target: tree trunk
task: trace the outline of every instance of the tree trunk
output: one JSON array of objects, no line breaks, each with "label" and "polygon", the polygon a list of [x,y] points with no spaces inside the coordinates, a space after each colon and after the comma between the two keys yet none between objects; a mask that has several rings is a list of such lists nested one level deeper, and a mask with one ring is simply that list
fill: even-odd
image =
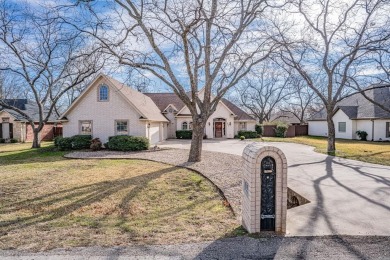
[{"label": "tree trunk", "polygon": [[40,148],[39,132],[41,132],[37,129],[33,129],[33,139],[32,148]]},{"label": "tree trunk", "polygon": [[204,133],[205,124],[202,122],[196,122],[196,120],[193,120],[192,139],[191,143],[190,152],[188,160],[188,162],[200,162],[201,160],[202,145]]},{"label": "tree trunk", "polygon": [[328,138],[327,153],[330,155],[335,155],[336,148],[335,141],[335,128],[334,123],[332,119],[332,114],[334,113],[328,112],[327,120],[328,128]]}]

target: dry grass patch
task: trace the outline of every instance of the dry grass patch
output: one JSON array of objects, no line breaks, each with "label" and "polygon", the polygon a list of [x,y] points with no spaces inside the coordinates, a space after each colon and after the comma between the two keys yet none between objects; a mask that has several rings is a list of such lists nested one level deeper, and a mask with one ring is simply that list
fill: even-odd
[{"label": "dry grass patch", "polygon": [[43,150],[32,150],[26,145],[19,145],[20,149],[16,151],[3,144],[0,148],[1,177],[0,190],[0,249],[16,248],[20,249],[41,250],[60,247],[89,246],[95,245],[106,246],[137,244],[159,244],[202,241],[222,237],[234,230],[237,226],[236,220],[229,208],[223,206],[222,197],[210,182],[195,172],[154,162],[135,160],[66,160],[62,158],[62,152],[53,152],[50,147]]},{"label": "dry grass patch", "polygon": [[[376,142],[353,140],[340,139],[336,139],[336,156],[351,159],[372,163],[380,164],[385,165],[390,165],[390,142]],[[324,137],[302,136],[301,137],[285,138],[263,137],[263,140],[269,142],[287,142],[303,144],[309,145],[315,147],[315,151],[326,154],[327,152],[327,139]]]}]

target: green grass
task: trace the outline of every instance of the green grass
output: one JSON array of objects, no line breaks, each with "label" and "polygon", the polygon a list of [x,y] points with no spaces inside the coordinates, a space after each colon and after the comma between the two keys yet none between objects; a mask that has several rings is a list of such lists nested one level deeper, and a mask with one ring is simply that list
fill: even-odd
[{"label": "green grass", "polygon": [[[351,159],[372,163],[380,164],[385,165],[390,165],[390,142],[375,142],[354,140],[340,139],[336,139],[336,156]],[[286,142],[303,144],[313,146],[314,146],[316,152],[327,154],[327,138],[323,137],[305,136],[299,136],[301,137],[285,138],[267,137],[263,137],[263,140],[269,142]],[[261,138],[257,140],[262,141]]]},{"label": "green grass", "polygon": [[193,171],[153,162],[138,160],[73,160],[62,157],[65,152],[57,152],[50,143],[45,143],[43,149],[30,149],[30,144],[0,144],[0,250],[13,248],[33,250],[44,250],[52,248],[82,246],[108,246],[138,244],[159,244],[204,241],[237,234],[237,222],[230,209],[224,206],[222,198],[214,186],[209,181]]}]

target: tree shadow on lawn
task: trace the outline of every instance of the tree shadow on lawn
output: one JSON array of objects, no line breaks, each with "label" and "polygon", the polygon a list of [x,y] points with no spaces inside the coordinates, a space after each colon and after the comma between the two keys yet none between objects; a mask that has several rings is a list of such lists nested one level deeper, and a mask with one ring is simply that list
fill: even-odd
[{"label": "tree shadow on lawn", "polygon": [[11,151],[0,151],[0,165],[5,166],[19,164],[24,164],[36,162],[49,162],[62,161],[67,159],[62,156],[68,152],[64,151],[58,151],[53,145],[48,147],[41,148],[35,149],[27,149]]},{"label": "tree shadow on lawn", "polygon": [[[171,167],[166,169],[160,170],[146,174],[125,179],[120,179],[112,181],[105,181],[94,184],[77,187],[47,194],[43,196],[38,197],[4,205],[0,209],[0,215],[24,210],[40,212],[31,216],[21,217],[16,217],[10,220],[0,221],[0,236],[6,234],[11,231],[30,226],[45,223],[63,217],[72,213],[81,208],[102,200],[113,194],[130,187],[135,186],[125,197],[120,205],[124,212],[127,212],[126,203],[132,199],[146,187],[149,182],[177,169],[176,167]],[[53,209],[46,209],[44,208],[55,203],[60,203],[61,205]]]}]

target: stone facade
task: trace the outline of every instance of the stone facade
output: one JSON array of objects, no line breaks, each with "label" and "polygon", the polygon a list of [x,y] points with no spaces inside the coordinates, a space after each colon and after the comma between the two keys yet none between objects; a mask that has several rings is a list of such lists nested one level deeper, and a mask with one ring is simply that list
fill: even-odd
[{"label": "stone facade", "polygon": [[258,143],[253,143],[246,147],[243,152],[243,170],[242,183],[243,187],[242,202],[242,223],[245,229],[250,233],[260,232],[261,210],[261,163],[264,158],[268,156],[272,157],[275,161],[276,167],[275,209],[275,232],[282,233],[286,232],[287,200],[287,161],[285,156],[281,150],[275,147],[269,146],[263,146]]}]

